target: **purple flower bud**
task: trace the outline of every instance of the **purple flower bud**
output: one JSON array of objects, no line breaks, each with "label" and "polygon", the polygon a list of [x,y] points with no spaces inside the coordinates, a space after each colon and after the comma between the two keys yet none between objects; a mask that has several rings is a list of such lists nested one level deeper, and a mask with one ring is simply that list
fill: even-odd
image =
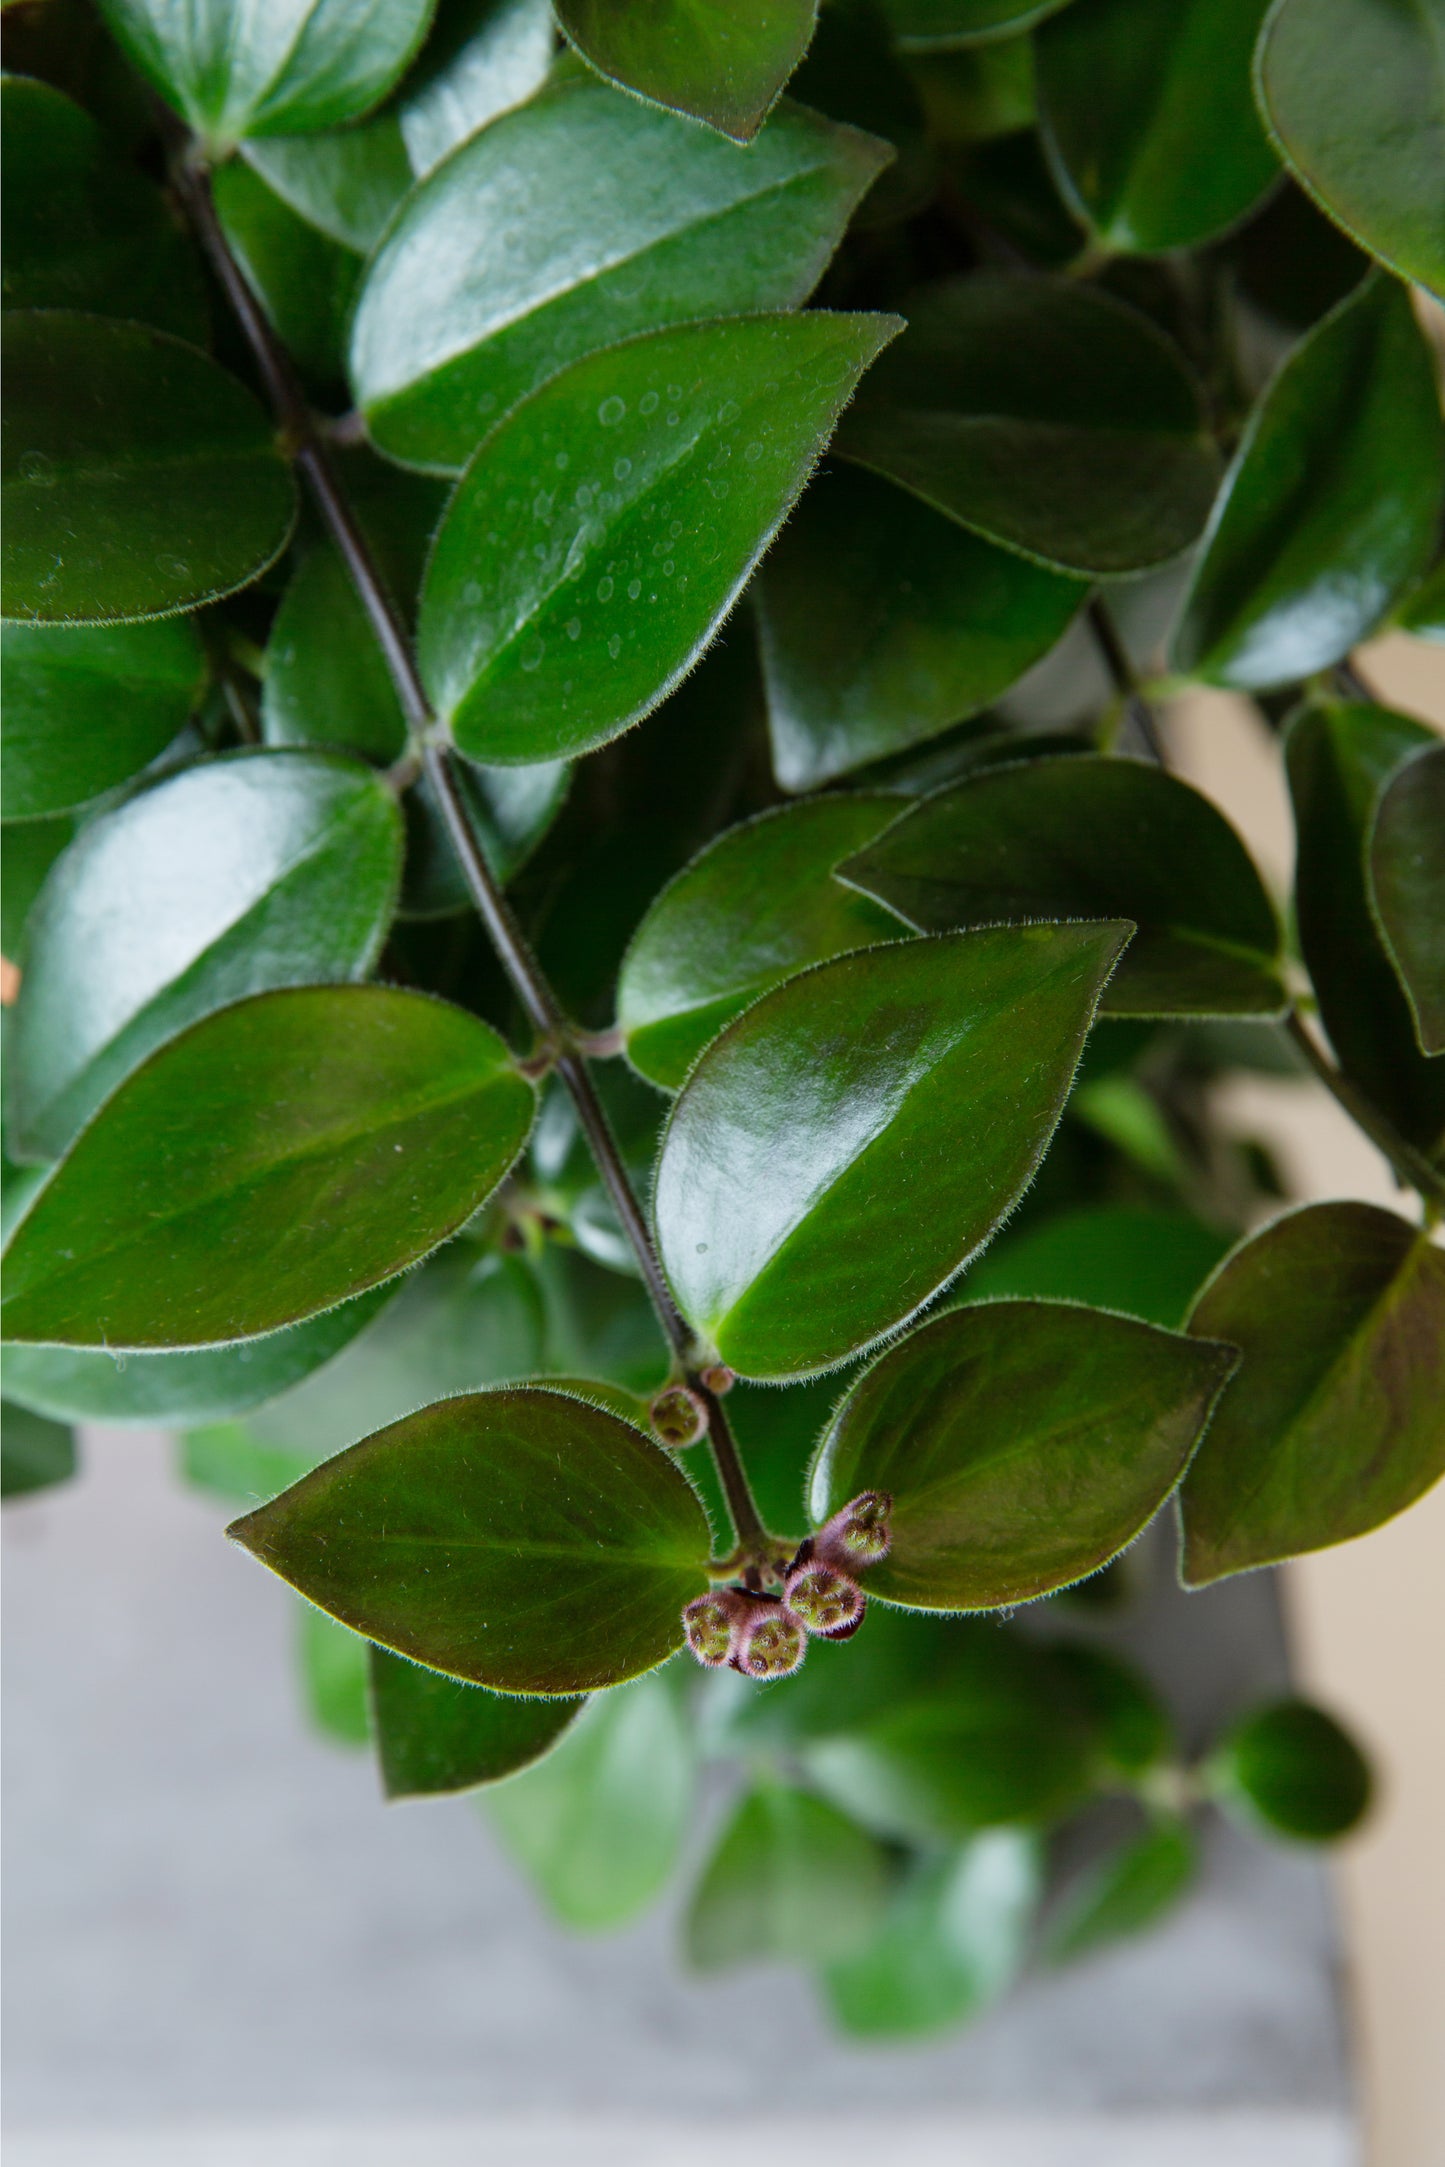
[{"label": "purple flower bud", "polygon": [[682,1614],[687,1642],[698,1661],[707,1667],[723,1667],[732,1656],[748,1600],[739,1590],[725,1588],[710,1592],[687,1605]]},{"label": "purple flower bud", "polygon": [[864,1597],[856,1581],[834,1566],[814,1560],[794,1569],[785,1583],[784,1602],[801,1620],[810,1633],[827,1637],[845,1637],[856,1629],[864,1611]]},{"label": "purple flower bud", "polygon": [[843,1507],[813,1536],[813,1553],[816,1559],[849,1574],[881,1561],[888,1553],[891,1540],[889,1522],[893,1500],[888,1493],[866,1490]]},{"label": "purple flower bud", "polygon": [[745,1675],[763,1680],[785,1677],[799,1668],[806,1651],[806,1633],[803,1623],[786,1605],[771,1597],[748,1597],[749,1609],[741,1624],[734,1662]]},{"label": "purple flower bud", "polygon": [[654,1398],[649,1409],[649,1419],[655,1436],[670,1449],[682,1449],[696,1443],[707,1431],[707,1411],[703,1401],[685,1385],[675,1384],[667,1387]]}]

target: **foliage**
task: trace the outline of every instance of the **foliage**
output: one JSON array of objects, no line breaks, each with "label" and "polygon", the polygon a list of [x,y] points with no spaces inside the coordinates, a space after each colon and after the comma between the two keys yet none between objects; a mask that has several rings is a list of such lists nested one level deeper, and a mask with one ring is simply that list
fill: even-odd
[{"label": "foliage", "polygon": [[[245,1508],[230,1532],[298,1591],[307,1705],[338,1745],[373,1743],[389,1797],[480,1791],[493,1829],[563,1923],[614,1927],[657,1897],[689,1844],[702,1757],[734,1763],[740,1788],[697,1867],[683,1938],[695,1965],[796,1964],[846,2031],[889,2038],[953,2025],[1005,1991],[1036,1942],[1060,1961],[1152,1924],[1192,1885],[1207,1810],[1301,1841],[1338,1837],[1367,1810],[1369,1770],[1333,1719],[1298,1702],[1239,1712],[1201,1755],[1185,1755],[1151,1681],[1108,1650],[1129,1545],[1172,1513],[1190,1588],[1369,1532],[1440,1477],[1445,1205],[1444,747],[1369,696],[1350,650],[1392,622],[1440,638],[1445,425],[1413,280],[1440,297],[1442,86],[1432,7],[1340,0],[602,0],[396,0],[102,0],[97,19],[26,0],[6,9],[5,567],[7,1081],[6,1494],[42,1491],[75,1471],[72,1422],[170,1422],[190,1481]],[[1220,1076],[1313,1069],[1420,1201],[1424,1220],[1346,1200],[1281,1214],[1270,1161],[1210,1118]],[[1287,912],[1209,798],[1169,771],[1161,704],[1192,682],[1248,694],[1289,778],[1299,844]],[[1121,1843],[1060,1894],[1049,1834],[1107,1794],[1127,1801]]]}]

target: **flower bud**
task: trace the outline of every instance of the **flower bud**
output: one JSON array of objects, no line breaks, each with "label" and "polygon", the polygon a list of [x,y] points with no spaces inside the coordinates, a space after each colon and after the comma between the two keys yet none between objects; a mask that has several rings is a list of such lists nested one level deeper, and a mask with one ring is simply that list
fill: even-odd
[{"label": "flower bud", "polygon": [[890,1494],[866,1490],[843,1507],[813,1537],[814,1558],[848,1574],[883,1560],[890,1548],[889,1518],[893,1504]]},{"label": "flower bud", "polygon": [[707,1427],[707,1411],[702,1400],[685,1385],[675,1384],[667,1387],[654,1398],[649,1409],[649,1418],[654,1435],[670,1449],[682,1449],[695,1443],[705,1434]]},{"label": "flower bud", "polygon": [[720,1397],[729,1392],[736,1381],[736,1373],[724,1364],[718,1363],[701,1371],[701,1381],[711,1392]]},{"label": "flower bud", "polygon": [[732,1657],[748,1598],[736,1589],[723,1588],[698,1598],[686,1606],[682,1614],[687,1642],[698,1661],[707,1667],[723,1667]]},{"label": "flower bud", "polygon": [[741,1625],[733,1661],[736,1668],[754,1679],[766,1680],[788,1676],[800,1666],[806,1651],[806,1632],[802,1621],[784,1604],[774,1598],[752,1597]]},{"label": "flower bud", "polygon": [[785,1585],[784,1602],[801,1620],[810,1633],[831,1638],[849,1636],[861,1621],[864,1608],[864,1596],[856,1581],[832,1565],[814,1560],[797,1567],[790,1573]]}]

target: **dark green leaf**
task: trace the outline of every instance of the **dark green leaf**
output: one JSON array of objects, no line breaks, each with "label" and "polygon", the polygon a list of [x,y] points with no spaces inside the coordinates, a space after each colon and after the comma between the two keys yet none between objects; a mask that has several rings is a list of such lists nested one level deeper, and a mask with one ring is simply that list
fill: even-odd
[{"label": "dark green leaf", "polygon": [[1282,0],[1270,15],[1257,60],[1260,105],[1286,159],[1309,192],[1361,245],[1407,279],[1417,280],[1445,299],[1445,215],[1439,181],[1445,154],[1445,59],[1436,0]]},{"label": "dark green leaf", "polygon": [[343,374],[346,330],[361,268],[356,256],[306,222],[247,165],[235,159],[220,169],[212,181],[215,204],[227,241],[281,339],[304,374],[325,384]]},{"label": "dark green leaf", "polygon": [[897,155],[868,191],[853,220],[855,231],[873,230],[897,224],[925,208],[937,185],[935,150],[927,136],[922,101],[908,69],[896,50],[886,23],[871,0],[832,0],[822,11],[810,49],[791,82],[791,95],[804,105],[886,141]]},{"label": "dark green leaf", "polygon": [[939,51],[1015,36],[1063,6],[1066,0],[881,0],[882,10],[904,50]]},{"label": "dark green leaf", "polygon": [[1104,1648],[1082,1641],[1052,1643],[1048,1652],[1050,1666],[1066,1687],[1076,1716],[1093,1725],[1096,1762],[1102,1775],[1132,1785],[1178,1753],[1170,1713],[1148,1680],[1136,1667]]},{"label": "dark green leaf", "polygon": [[70,1480],[76,1472],[77,1456],[72,1430],[7,1400],[0,1404],[0,1496],[8,1498],[29,1494]]},{"label": "dark green leaf", "polygon": [[1070,1723],[1048,1696],[1029,1699],[1001,1686],[964,1700],[917,1702],[806,1747],[803,1761],[813,1781],[843,1809],[887,1838],[929,1844],[987,1827],[1055,1819],[1078,1805],[1090,1789],[1094,1774],[1088,1730],[1079,1722]]},{"label": "dark green leaf", "polygon": [[390,920],[398,881],[401,835],[396,803],[379,778],[358,764],[325,753],[249,752],[186,769],[89,823],[49,882],[31,917],[9,1084],[15,1151],[38,1159],[56,1157],[117,1084],[156,1047],[199,1018],[249,993],[363,976],[371,967]]},{"label": "dark green leaf", "polygon": [[567,1927],[585,1932],[616,1928],[645,1909],[659,1896],[674,1868],[689,1827],[696,1778],[691,1738],[679,1697],[666,1679],[648,1678],[595,1700],[554,1752],[485,1798],[485,1815],[517,1863],[527,1872],[550,1911]]},{"label": "dark green leaf", "polygon": [[1314,986],[1322,1021],[1341,1065],[1408,1140],[1433,1156],[1445,1145],[1445,1066],[1421,1054],[1411,1009],[1371,908],[1368,877],[1369,840],[1376,803],[1398,770],[1438,742],[1424,726],[1402,715],[1364,704],[1307,708],[1293,719],[1286,741],[1286,763],[1296,825],[1295,907],[1300,946]]},{"label": "dark green leaf", "polygon": [[342,986],[261,994],[206,1018],[152,1055],[108,1101],[42,1190],[8,1247],[5,1336],[38,1343],[127,1349],[198,1346],[260,1334],[314,1315],[405,1270],[468,1219],[506,1172],[524,1143],[535,1099],[495,1032],[461,1010],[395,988]]},{"label": "dark green leaf", "polygon": [[0,852],[0,901],[3,905],[3,926],[0,930],[0,943],[7,957],[14,958],[20,951],[23,932],[36,899],[55,860],[74,838],[77,823],[67,815],[57,818],[6,824],[3,830],[3,848]]},{"label": "dark green leaf", "polygon": [[873,1838],[827,1803],[789,1785],[765,1779],[744,1795],[725,1827],[694,1892],[685,1928],[687,1953],[697,1970],[712,1971],[747,1962],[772,1959],[817,1966],[841,1959],[876,1931],[886,1902],[890,1873],[888,1856]]},{"label": "dark green leaf", "polygon": [[1182,1578],[1191,1587],[1360,1536],[1407,1508],[1445,1473],[1445,1256],[1398,1216],[1361,1202],[1332,1202],[1289,1212],[1243,1242],[1203,1290],[1190,1329],[1238,1344],[1243,1362],[1184,1483]]},{"label": "dark green leaf", "polygon": [[197,606],[248,583],[280,553],[288,537],[295,507],[294,484],[264,412],[249,391],[197,350],[157,331],[56,309],[7,315],[3,334],[8,393],[3,455],[5,612],[13,620],[102,622],[166,615]]},{"label": "dark green leaf", "polygon": [[1217,463],[1204,432],[1198,393],[1173,347],[1146,319],[1097,290],[1060,280],[979,273],[923,289],[909,307],[909,330],[874,373],[839,436],[838,451],[888,477],[982,537],[1066,573],[1109,576],[1140,571],[1174,557],[1200,533],[1213,490]]},{"label": "dark green leaf", "polygon": [[8,75],[0,89],[6,234],[3,291],[6,308],[79,309],[140,320],[201,344],[206,337],[207,311],[199,265],[156,189],[116,158],[92,117],[47,83]]},{"label": "dark green leaf", "polygon": [[1369,885],[1376,916],[1413,1016],[1419,1047],[1428,1055],[1445,1054],[1445,745],[1436,744],[1410,758],[1386,785],[1378,801],[1369,840]]},{"label": "dark green leaf", "polygon": [[413,179],[398,118],[390,109],[360,124],[325,134],[247,142],[244,159],[297,215],[331,240],[361,256],[369,254]]},{"label": "dark green leaf", "polygon": [[1205,796],[1156,766],[1107,756],[1073,756],[992,766],[919,804],[839,868],[839,876],[885,904],[918,930],[938,931],[1039,917],[1128,918],[1138,929],[1100,1003],[1104,1013],[1147,1017],[1279,1013],[1287,1000],[1279,979],[1281,934],[1272,904],[1238,834]]},{"label": "dark green leaf", "polygon": [[1433,643],[1445,643],[1445,558],[1441,558],[1411,593],[1399,612],[1397,620],[1401,628]]},{"label": "dark green leaf", "polygon": [[518,1386],[445,1399],[385,1428],[328,1461],[269,1504],[235,1523],[229,1533],[318,1605],[392,1650],[455,1676],[508,1692],[575,1695],[624,1681],[659,1664],[682,1644],[681,1610],[705,1585],[709,1530],[698,1499],[673,1459],[616,1415],[551,1389]]},{"label": "dark green leaf", "polygon": [[[744,151],[675,116],[648,109],[578,69],[465,143],[412,195],[379,248],[358,307],[350,357],[355,394],[374,440],[391,455],[431,469],[459,469],[499,418],[570,362],[638,333],[697,318],[793,306],[808,295],[836,246],[849,213],[884,164],[887,147],[794,105],[781,110],[754,148]],[[531,490],[559,486],[540,465]]]},{"label": "dark green leaf", "polygon": [[1076,1301],[1119,1312],[1171,1329],[1181,1326],[1198,1290],[1230,1246],[1229,1237],[1183,1213],[1108,1204],[1066,1211],[1016,1233],[1007,1231],[970,1267],[964,1291],[969,1300],[1021,1297]]},{"label": "dark green leaf", "polygon": [[315,1728],[333,1743],[349,1747],[364,1747],[371,1735],[368,1701],[368,1642],[322,1612],[304,1604],[297,1615],[297,1658],[305,1710]]},{"label": "dark green leaf", "polygon": [[1199,1845],[1187,1821],[1162,1815],[1076,1883],[1047,1937],[1049,1955],[1055,1963],[1071,1960],[1152,1926],[1182,1898],[1196,1878],[1199,1867]]},{"label": "dark green leaf", "polygon": [[414,172],[424,177],[454,148],[503,112],[531,95],[545,79],[553,59],[553,16],[548,0],[444,0],[421,62],[409,78],[397,111],[402,134]]},{"label": "dark green leaf", "polygon": [[585,1704],[581,1699],[507,1697],[419,1666],[374,1645],[370,1649],[371,1711],[384,1790],[389,1799],[460,1792],[507,1777],[535,1762],[551,1748]]},{"label": "dark green leaf", "polygon": [[323,544],[305,554],[286,589],[272,625],[262,689],[262,729],[271,745],[335,744],[385,763],[399,757],[406,743],[406,725],[394,685],[374,637],[369,618],[346,569],[332,548]]},{"label": "dark green leaf", "polygon": [[1016,1830],[1000,1830],[977,1837],[947,1858],[916,1865],[872,1944],[826,1969],[821,1984],[831,2016],[847,2033],[866,2038],[910,2037],[936,2032],[978,2013],[1006,1989],[1021,1969],[1043,1878],[1037,1842]]},{"label": "dark green leaf", "polygon": [[793,316],[754,316],[657,332],[572,364],[502,423],[466,470],[438,534],[422,594],[419,648],[428,689],[462,751],[481,761],[509,763],[572,755],[602,744],[653,708],[697,660],[796,497],[857,377],[895,330],[895,318],[810,312]]},{"label": "dark green leaf", "polygon": [[1434,543],[1445,467],[1445,448],[1432,359],[1403,290],[1378,275],[1348,294],[1291,353],[1256,407],[1217,499],[1173,645],[1173,664],[1188,673],[1245,690],[1280,685],[1331,665],[1372,629],[1429,558]]},{"label": "dark green leaf", "polygon": [[678,1088],[701,1049],[752,1000],[807,965],[899,934],[898,921],[890,911],[830,879],[832,868],[896,816],[899,801],[890,797],[838,795],[771,811],[718,838],[660,894],[629,946],[619,978],[617,1012],[629,1060],[642,1074],[666,1088]]},{"label": "dark green leaf", "polygon": [[775,774],[784,789],[806,789],[930,737],[995,700],[1060,638],[1084,599],[1079,585],[993,546],[877,476],[841,465],[817,478],[761,568],[758,600]]},{"label": "dark green leaf", "polygon": [[1268,0],[1092,0],[1076,0],[1039,33],[1036,50],[1041,122],[1073,204],[1107,249],[1158,253],[1206,242],[1242,218],[1277,178],[1279,167],[1254,110],[1250,60]]},{"label": "dark green leaf", "polygon": [[705,122],[743,144],[751,140],[808,47],[817,13],[817,0],[661,0],[641,9],[628,0],[558,0],[557,15],[569,39],[599,73],[646,99]]},{"label": "dark green leaf", "polygon": [[402,72],[426,31],[433,0],[372,0],[360,9],[346,0],[274,0],[238,11],[234,0],[101,0],[101,12],[123,50],[161,95],[176,107],[212,151],[222,153],[246,137],[308,132],[355,119],[376,103]]},{"label": "dark green leaf", "polygon": [[1315,1843],[1334,1840],[1352,1830],[1364,1816],[1371,1801],[1372,1783],[1370,1766],[1352,1737],[1324,1711],[1302,1700],[1285,1700],[1255,1711],[1236,1726],[1214,1755],[1208,1772],[1224,1801],[1270,1833]]},{"label": "dark green leaf", "polygon": [[1030,1180],[1054,1130],[1098,996],[1128,935],[1123,926],[1081,924],[1001,928],[871,949],[816,966],[764,995],[703,1054],[674,1110],[659,1165],[655,1211],[663,1258],[681,1307],[695,1328],[740,1375],[781,1379],[833,1366],[899,1326],[950,1279],[1002,1221]]},{"label": "dark green leaf", "polygon": [[205,681],[205,661],[194,626],[182,617],[111,627],[5,626],[0,634],[0,674],[4,703],[3,770],[4,810],[9,821],[72,809],[122,783],[158,756],[185,725]]},{"label": "dark green leaf", "polygon": [[844,1399],[819,1449],[810,1488],[813,1519],[820,1523],[865,1487],[892,1494],[892,1550],[868,1575],[869,1591],[890,1602],[950,1612],[1028,1601],[1093,1573],[1134,1539],[1177,1485],[1235,1361],[1232,1350],[1101,1311],[1041,1302],[993,1302],[957,1310],[931,1321],[879,1359]]}]

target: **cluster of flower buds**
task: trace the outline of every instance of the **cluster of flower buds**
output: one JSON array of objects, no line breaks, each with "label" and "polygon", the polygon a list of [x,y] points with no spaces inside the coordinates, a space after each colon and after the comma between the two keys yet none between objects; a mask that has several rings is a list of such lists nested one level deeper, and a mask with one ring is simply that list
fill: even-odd
[{"label": "cluster of flower buds", "polygon": [[890,1497],[880,1492],[864,1492],[801,1544],[782,1577],[781,1595],[737,1585],[717,1589],[688,1605],[683,1614],[688,1644],[699,1661],[710,1668],[728,1665],[760,1681],[789,1675],[802,1664],[809,1634],[837,1641],[850,1638],[862,1622],[866,1605],[856,1574],[888,1554]]}]

